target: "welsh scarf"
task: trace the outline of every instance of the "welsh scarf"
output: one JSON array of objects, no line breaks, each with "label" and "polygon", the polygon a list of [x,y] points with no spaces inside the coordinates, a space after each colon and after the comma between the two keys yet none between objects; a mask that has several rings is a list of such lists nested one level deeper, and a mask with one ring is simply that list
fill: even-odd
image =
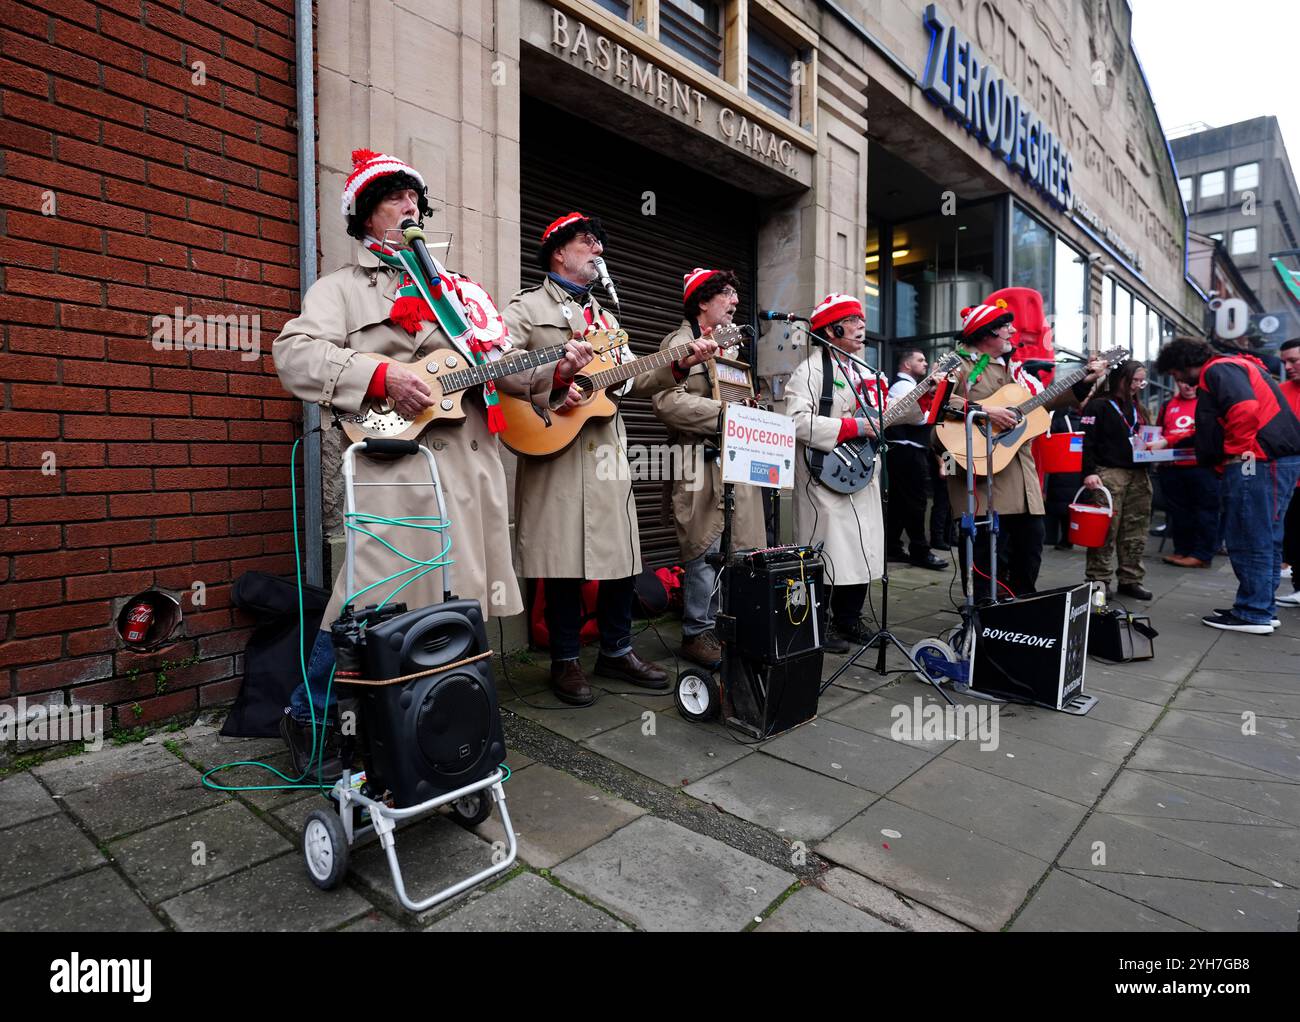
[{"label": "welsh scarf", "polygon": [[[405,249],[393,249],[372,240],[365,246],[387,265],[400,271],[403,275],[390,315],[392,321],[413,336],[418,333],[422,322],[434,320],[453,342],[464,345],[470,352],[476,365],[482,366],[488,362],[487,354],[492,346],[477,337],[470,323],[455,278],[437,260],[432,259],[439,278],[430,285],[425,282],[414,253]],[[482,387],[490,433],[501,433],[507,426],[494,381],[489,380]]]}]

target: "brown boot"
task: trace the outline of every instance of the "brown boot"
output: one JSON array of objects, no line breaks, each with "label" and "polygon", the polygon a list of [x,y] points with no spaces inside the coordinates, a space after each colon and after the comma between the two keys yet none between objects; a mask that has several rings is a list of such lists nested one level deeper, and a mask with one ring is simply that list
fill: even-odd
[{"label": "brown boot", "polygon": [[710,670],[718,669],[721,662],[721,646],[714,632],[710,630],[685,639],[679,651],[682,657],[698,665]]},{"label": "brown boot", "polygon": [[642,660],[632,651],[621,657],[609,657],[601,653],[596,660],[595,672],[598,676],[627,681],[636,686],[652,690],[663,691],[671,688],[666,671],[655,665]]},{"label": "brown boot", "polygon": [[551,682],[553,691],[557,698],[566,703],[576,706],[588,706],[595,702],[595,698],[579,662],[574,660],[553,661],[551,667]]}]

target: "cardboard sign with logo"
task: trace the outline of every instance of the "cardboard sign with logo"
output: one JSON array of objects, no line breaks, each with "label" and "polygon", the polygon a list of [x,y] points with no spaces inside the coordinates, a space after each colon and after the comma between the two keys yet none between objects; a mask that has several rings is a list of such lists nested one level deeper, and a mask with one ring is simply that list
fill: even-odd
[{"label": "cardboard sign with logo", "polygon": [[795,450],[795,424],[792,418],[772,412],[729,402],[724,418],[722,452],[723,481],[781,489],[792,488]]}]

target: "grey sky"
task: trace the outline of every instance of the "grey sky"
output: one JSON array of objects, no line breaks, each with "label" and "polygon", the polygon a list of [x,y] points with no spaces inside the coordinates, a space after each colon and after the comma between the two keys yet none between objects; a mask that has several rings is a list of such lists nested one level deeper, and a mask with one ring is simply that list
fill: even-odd
[{"label": "grey sky", "polygon": [[1146,74],[1163,128],[1168,131],[1193,121],[1203,121],[1215,127],[1263,115],[1277,116],[1293,168],[1300,170],[1300,46],[1300,3],[1290,0],[1133,0],[1133,45]]}]

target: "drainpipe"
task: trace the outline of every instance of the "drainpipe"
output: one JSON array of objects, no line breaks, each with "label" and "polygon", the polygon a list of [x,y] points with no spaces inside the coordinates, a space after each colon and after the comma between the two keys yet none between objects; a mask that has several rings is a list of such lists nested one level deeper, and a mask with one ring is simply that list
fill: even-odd
[{"label": "drainpipe", "polygon": [[[298,191],[300,251],[299,266],[301,291],[304,295],[317,278],[318,255],[317,242],[316,146],[315,134],[313,0],[295,0],[295,17],[298,138]],[[304,491],[306,566],[307,583],[318,586],[323,585],[323,540],[320,408],[314,402],[303,402],[304,445]]]}]

